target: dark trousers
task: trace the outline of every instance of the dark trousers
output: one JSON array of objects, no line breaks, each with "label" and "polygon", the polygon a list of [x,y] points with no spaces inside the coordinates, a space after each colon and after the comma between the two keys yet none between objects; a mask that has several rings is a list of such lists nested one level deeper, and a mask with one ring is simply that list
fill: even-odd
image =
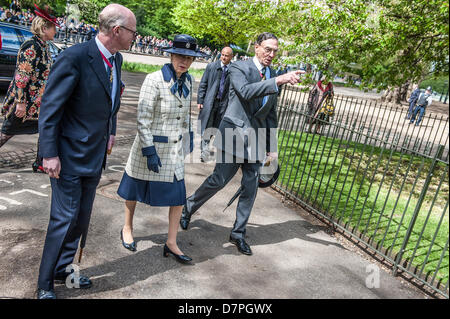
[{"label": "dark trousers", "polygon": [[[194,193],[194,194],[187,198],[186,205],[186,213],[188,218],[195,213],[201,206],[225,186],[234,176],[241,167],[243,175],[241,185],[243,189],[238,202],[236,213],[236,219],[231,234],[232,237],[237,239],[245,237],[246,227],[257,193],[258,187],[260,162],[252,163],[245,162],[243,163],[217,163],[213,172]],[[225,154],[222,152],[222,158],[225,159]]]},{"label": "dark trousers", "polygon": [[425,106],[423,106],[417,105],[414,109],[410,123],[412,123],[414,122],[418,112],[419,114],[419,116],[417,120],[415,125],[419,125],[419,124],[422,120],[423,117],[425,113]]},{"label": "dark trousers", "polygon": [[97,186],[100,180],[101,175],[95,176],[83,176],[61,175],[59,179],[51,178],[52,193],[50,219],[44,246],[42,258],[39,273],[38,284],[38,288],[46,290],[53,289],[54,283],[54,275],[65,275],[66,267],[72,263],[77,250],[79,241],[82,234],[88,228]]},{"label": "dark trousers", "polygon": [[416,102],[417,101],[413,101],[409,103],[409,106],[407,114],[407,119],[410,119],[413,113],[414,106]]}]

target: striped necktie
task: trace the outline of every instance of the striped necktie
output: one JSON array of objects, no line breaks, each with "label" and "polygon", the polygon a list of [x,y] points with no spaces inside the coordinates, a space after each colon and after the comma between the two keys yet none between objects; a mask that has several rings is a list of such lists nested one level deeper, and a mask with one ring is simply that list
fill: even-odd
[{"label": "striped necktie", "polygon": [[265,67],[263,67],[261,71],[261,73],[262,81],[266,80],[266,74],[267,68]]},{"label": "striped necktie", "polygon": [[113,77],[114,79],[113,73],[115,73],[111,71],[113,71],[114,64],[114,56],[112,56],[108,59],[109,63],[110,61],[111,67],[108,66],[107,70],[107,74],[110,82],[110,87],[112,93],[113,81]]}]

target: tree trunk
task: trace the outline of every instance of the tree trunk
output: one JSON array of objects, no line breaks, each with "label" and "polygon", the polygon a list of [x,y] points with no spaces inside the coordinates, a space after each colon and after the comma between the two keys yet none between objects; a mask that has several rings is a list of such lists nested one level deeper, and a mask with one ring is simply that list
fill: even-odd
[{"label": "tree trunk", "polygon": [[252,40],[249,40],[249,42],[246,52],[248,53],[250,50],[252,44]]},{"label": "tree trunk", "polygon": [[402,102],[407,102],[408,99],[413,90],[414,84],[416,83],[410,83],[412,82],[408,81],[407,82],[399,87],[395,87],[395,88],[390,87],[385,91],[381,97],[381,99],[383,102],[395,104],[402,104]]}]

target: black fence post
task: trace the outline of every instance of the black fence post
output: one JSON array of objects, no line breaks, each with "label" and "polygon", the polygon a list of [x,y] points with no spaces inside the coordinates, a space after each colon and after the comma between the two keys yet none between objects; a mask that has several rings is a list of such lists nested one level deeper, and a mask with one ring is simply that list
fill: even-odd
[{"label": "black fence post", "polygon": [[393,268],[393,275],[396,276],[398,271],[398,266],[400,263],[411,235],[416,221],[426,194],[433,175],[434,170],[436,166],[437,161],[441,158],[444,150],[444,146],[440,144],[436,153],[435,154],[430,170],[426,179],[422,190],[419,196],[419,198],[414,211],[413,216],[411,220],[406,234],[401,248],[394,263]]}]

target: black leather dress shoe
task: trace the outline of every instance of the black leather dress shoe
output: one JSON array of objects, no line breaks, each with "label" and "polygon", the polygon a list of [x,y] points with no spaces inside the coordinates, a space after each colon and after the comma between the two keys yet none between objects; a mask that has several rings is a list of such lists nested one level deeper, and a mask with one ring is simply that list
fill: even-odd
[{"label": "black leather dress shoe", "polygon": [[181,217],[180,221],[180,225],[183,230],[187,230],[188,227],[190,222],[190,215],[189,217],[186,211],[186,206],[183,206],[182,216]]},{"label": "black leather dress shoe", "polygon": [[[80,275],[76,278],[73,272],[72,274],[66,275],[67,274],[61,275],[56,275],[54,279],[57,281],[65,283],[66,281],[67,276],[71,276],[71,280],[72,288],[86,289],[91,288],[92,284],[92,282],[88,277]],[[75,280],[77,280],[77,283],[75,283]]]},{"label": "black leather dress shoe", "polygon": [[174,253],[170,250],[166,244],[164,246],[163,256],[166,257],[168,257],[170,253],[171,254],[175,257],[177,261],[184,264],[188,263],[192,261],[192,258],[188,256],[184,255],[178,255]]},{"label": "black leather dress shoe", "polygon": [[51,290],[47,291],[42,289],[38,289],[37,294],[37,299],[56,299],[56,296],[53,290]]},{"label": "black leather dress shoe", "polygon": [[137,250],[136,247],[136,243],[134,240],[133,242],[129,244],[124,242],[123,237],[123,230],[121,230],[120,234],[121,242],[122,240],[122,245],[127,249],[133,252],[135,252]]},{"label": "black leather dress shoe", "polygon": [[229,241],[235,245],[237,246],[239,252],[246,255],[252,255],[252,252],[250,246],[246,243],[244,239],[238,239],[232,238],[230,235]]}]

